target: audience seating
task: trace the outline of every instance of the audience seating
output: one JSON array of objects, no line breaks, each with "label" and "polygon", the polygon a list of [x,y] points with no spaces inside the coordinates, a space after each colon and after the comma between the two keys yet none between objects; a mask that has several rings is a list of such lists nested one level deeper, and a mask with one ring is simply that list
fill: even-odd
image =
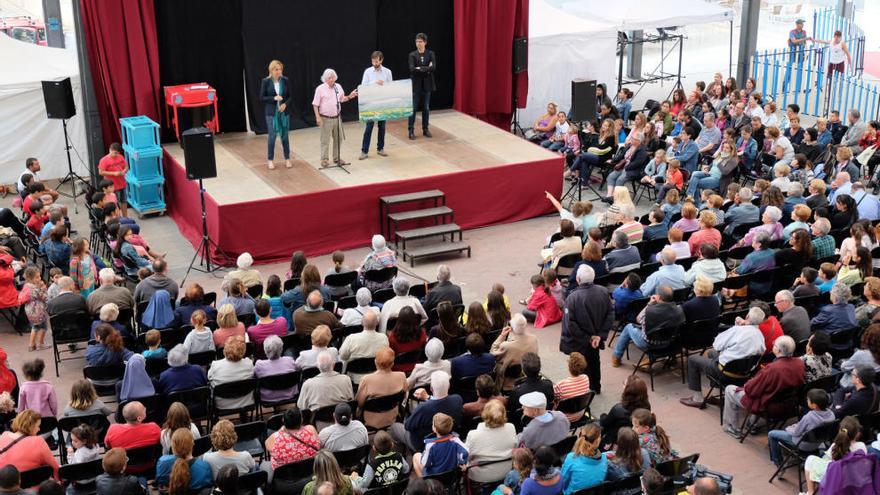
[{"label": "audience seating", "polygon": [[83,377],[92,382],[99,397],[104,398],[110,398],[107,402],[116,402],[116,383],[123,379],[125,368],[123,364],[104,366],[85,366],[83,369]]},{"label": "audience seating", "polygon": [[34,487],[54,476],[54,472],[52,466],[40,466],[32,469],[20,472],[20,486],[24,489]]},{"label": "audience seating", "polygon": [[70,486],[76,482],[75,493],[79,495],[86,495],[95,493],[95,485],[94,478],[104,473],[102,463],[102,459],[97,459],[92,461],[75,464],[64,464],[59,467],[59,477],[63,485]]},{"label": "audience seating", "polygon": [[[359,408],[359,415],[363,421],[364,412],[379,413],[384,413],[395,410],[398,412],[398,417],[402,415],[403,402],[406,397],[406,392],[402,391],[395,394],[383,396],[367,398],[364,402],[363,406]],[[377,431],[377,429],[369,426],[367,426],[368,431]]]},{"label": "audience seating", "polygon": [[363,473],[365,465],[371,450],[370,444],[348,450],[342,451],[335,451],[333,454],[344,473],[355,471],[359,473]]},{"label": "audience seating", "polygon": [[[257,378],[249,378],[251,379],[238,380],[217,385],[212,388],[213,394],[213,415],[214,419],[218,419],[223,416],[238,414],[241,415],[249,414],[255,411],[259,399],[256,395],[257,389]],[[242,398],[249,395],[254,399],[251,405],[236,408],[224,409],[220,408],[217,404],[217,399],[235,399]]]},{"label": "audience seating", "polygon": [[88,313],[84,311],[76,311],[57,314],[50,317],[49,324],[52,333],[53,355],[56,373],[56,377],[60,377],[59,364],[62,361],[84,358],[86,354],[83,352],[74,357],[68,358],[61,358],[62,353],[72,353],[68,346],[88,342],[90,337],[90,331],[92,320]]},{"label": "audience seating", "polygon": [[[650,382],[651,390],[654,391],[654,377],[655,371],[654,364],[661,359],[667,359],[667,364],[674,362],[681,351],[680,337],[680,327],[669,327],[660,329],[650,330],[647,334],[647,339],[653,342],[643,351],[641,356],[634,366],[633,374],[640,370],[647,371],[650,377]],[[682,366],[682,380],[684,383],[684,369]],[[647,357],[648,361],[646,365],[641,362]]]},{"label": "audience seating", "polygon": [[[59,452],[62,464],[67,461],[67,446],[69,442],[69,433],[75,428],[81,424],[88,424],[97,432],[99,445],[103,445],[105,436],[110,425],[110,423],[106,416],[96,412],[95,414],[76,416],[69,416],[60,418],[57,423],[59,440]],[[59,439],[65,439],[63,442]]]},{"label": "audience seating", "polygon": [[255,421],[247,423],[237,424],[234,427],[238,438],[233,450],[250,453],[256,459],[261,459],[265,453],[263,443],[266,430],[266,423],[262,421]]},{"label": "audience seating", "polygon": [[570,423],[573,430],[586,424],[593,419],[590,407],[595,395],[595,391],[588,391],[587,393],[579,396],[573,397],[559,401],[555,409],[566,414],[571,414],[584,411],[583,417],[576,421]]},{"label": "audience seating", "polygon": [[[275,391],[291,389],[292,384],[300,384],[302,381],[302,372],[298,370],[290,372],[262,377],[258,379],[258,389],[263,389]],[[288,398],[271,401],[265,400],[260,397],[259,404],[260,408],[259,413],[261,419],[263,415],[263,407],[270,407],[274,409],[284,405],[295,404],[298,394],[295,394]]]},{"label": "audience seating", "polygon": [[710,386],[709,390],[704,397],[704,401],[711,397],[714,390],[719,390],[719,422],[723,424],[724,399],[725,395],[724,390],[727,385],[733,385],[742,386],[752,377],[756,374],[760,365],[763,355],[758,355],[730,361],[726,364],[721,371],[723,379],[719,380],[712,375],[707,375]]},{"label": "audience seating", "polygon": [[409,477],[405,477],[404,479],[399,480],[384,487],[372,488],[364,492],[364,495],[403,495],[407,488],[409,481]]},{"label": "audience seating", "polygon": [[247,495],[258,493],[263,490],[264,490],[268,481],[268,474],[266,471],[258,470],[238,476],[238,485],[239,493]]},{"label": "audience seating", "polygon": [[829,447],[834,440],[839,428],[839,421],[832,421],[807,432],[793,447],[783,442],[779,443],[783,457],[782,465],[777,468],[768,481],[768,483],[772,483],[775,478],[780,477],[789,468],[795,467],[798,474],[798,489],[800,490],[803,484],[803,470],[801,466],[809,455],[820,455],[820,449],[803,450],[801,446],[805,444],[811,444]]},{"label": "audience seating", "polygon": [[255,300],[262,297],[263,293],[263,286],[262,282],[247,288],[246,291],[249,296]]},{"label": "audience seating", "polygon": [[167,394],[167,399],[168,403],[180,402],[185,405],[189,412],[192,420],[197,423],[201,421],[206,421],[210,419],[211,413],[212,396],[210,387],[205,386],[193,389],[172,392]]},{"label": "audience seating", "polygon": [[122,411],[127,403],[135,401],[142,403],[146,410],[146,417],[145,421],[149,422],[153,422],[160,425],[164,422],[170,402],[166,402],[165,397],[161,394],[156,394],[152,396],[137,398],[119,402],[115,417],[115,423],[124,423],[125,421],[122,415]]}]

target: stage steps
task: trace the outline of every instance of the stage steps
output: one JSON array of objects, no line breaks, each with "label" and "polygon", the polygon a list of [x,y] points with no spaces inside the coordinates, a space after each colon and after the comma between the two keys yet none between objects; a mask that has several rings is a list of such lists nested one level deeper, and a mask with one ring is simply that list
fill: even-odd
[{"label": "stage steps", "polygon": [[[380,197],[380,223],[383,235],[393,243],[398,253],[402,254],[404,263],[408,257],[412,267],[417,259],[442,254],[467,251],[469,258],[471,254],[471,247],[462,241],[462,230],[454,221],[454,211],[446,205],[446,197],[442,191],[434,189],[403,194]],[[433,202],[433,207],[421,208],[392,212],[391,207],[424,202]],[[433,220],[434,225],[399,230],[400,225],[407,222],[420,221],[424,222]],[[437,238],[430,243],[407,248],[407,241]],[[458,241],[454,238],[458,233]]]}]

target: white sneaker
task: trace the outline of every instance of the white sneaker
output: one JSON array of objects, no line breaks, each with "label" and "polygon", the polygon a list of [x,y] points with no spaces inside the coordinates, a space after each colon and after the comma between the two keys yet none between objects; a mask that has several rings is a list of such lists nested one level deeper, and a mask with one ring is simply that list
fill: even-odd
[{"label": "white sneaker", "polygon": [[274,170],[275,168],[275,166],[272,160],[269,160],[268,163],[268,167],[270,170]]},{"label": "white sneaker", "polygon": [[361,153],[359,156],[359,160],[363,160],[367,158],[368,156],[368,154],[366,153]]}]

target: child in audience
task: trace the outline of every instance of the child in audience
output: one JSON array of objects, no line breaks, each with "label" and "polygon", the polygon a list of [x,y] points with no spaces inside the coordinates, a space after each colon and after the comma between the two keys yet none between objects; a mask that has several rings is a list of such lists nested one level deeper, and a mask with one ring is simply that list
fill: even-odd
[{"label": "child in audience", "polygon": [[61,269],[57,267],[52,267],[49,271],[49,277],[52,282],[47,291],[47,300],[50,301],[56,297],[57,297],[60,292],[60,288],[57,283],[59,279],[63,276]]},{"label": "child in audience", "polygon": [[100,447],[97,445],[98,437],[97,433],[93,427],[87,424],[82,424],[72,429],[70,435],[71,446],[67,448],[68,454],[68,463],[75,464],[89,462],[100,458]]},{"label": "child in audience", "polygon": [[48,218],[48,214],[45,209],[41,200],[35,199],[30,202],[30,208],[31,214],[25,225],[30,229],[32,233],[38,237],[40,236],[43,227]]},{"label": "child in audience", "polygon": [[656,206],[649,212],[648,217],[650,224],[644,228],[642,241],[648,241],[663,238],[668,235],[668,227],[665,221],[666,216],[662,209]]},{"label": "child in audience", "polygon": [[811,455],[807,457],[804,467],[806,474],[807,491],[802,493],[809,495],[817,494],[816,484],[822,482],[828,467],[833,461],[838,461],[850,453],[856,451],[867,452],[867,447],[861,440],[861,426],[857,418],[852,415],[842,418],[838,432],[831,447],[827,449],[822,457]]},{"label": "child in audience", "polygon": [[664,221],[668,228],[670,221],[673,216],[681,212],[682,206],[680,203],[680,192],[676,189],[670,189],[665,193],[664,202],[660,207],[665,216]]},{"label": "child in audience", "polygon": [[519,494],[521,486],[524,480],[528,478],[532,472],[534,460],[531,450],[526,448],[516,448],[512,454],[512,468],[505,477],[503,483],[499,485],[494,493],[499,492],[504,495],[515,495]]},{"label": "child in audience", "polygon": [[612,298],[614,302],[615,315],[624,315],[628,306],[634,300],[643,297],[640,288],[643,282],[641,278],[638,274],[631,272],[626,277],[622,284],[615,289],[612,294]]},{"label": "child in audience", "polygon": [[625,129],[625,122],[619,118],[614,121],[614,130],[618,137],[618,143],[624,143],[627,137],[627,133]]},{"label": "child in audience", "polygon": [[755,204],[760,202],[761,194],[765,191],[770,187],[770,182],[764,179],[759,179],[754,182],[753,188],[753,195],[752,200]]},{"label": "child in audience", "polygon": [[[690,257],[690,248],[688,242],[683,241],[683,231],[677,228],[669,229],[667,238],[670,243],[664,247],[664,249],[668,247],[673,249],[675,251],[677,259],[682,259]],[[656,259],[656,253],[653,258]]]},{"label": "child in audience", "polygon": [[818,276],[818,288],[821,293],[829,292],[837,280],[838,271],[836,266],[831,263],[827,262],[820,265]]},{"label": "child in audience", "polygon": [[656,415],[647,409],[639,408],[633,411],[631,416],[632,428],[638,434],[641,447],[646,449],[651,459],[652,465],[667,461],[678,457],[678,453],[671,447],[670,438],[660,426],[656,422]]},{"label": "child in audience", "polygon": [[655,152],[653,157],[645,168],[644,175],[639,182],[652,186],[655,186],[658,179],[664,178],[667,170],[667,158],[665,149],[660,149]]},{"label": "child in audience", "polygon": [[551,293],[551,288],[547,286],[544,278],[540,275],[533,275],[530,280],[532,287],[531,295],[524,301],[527,307],[522,313],[528,321],[534,323],[535,328],[542,328],[557,322],[561,320],[562,314],[556,300]]},{"label": "child in audience", "polygon": [[[501,294],[505,305],[508,310],[511,310],[510,302],[508,297],[505,293],[505,287],[500,283],[497,282],[492,285],[492,290]],[[484,303],[485,306],[488,301],[488,297]]]},{"label": "child in audience", "polygon": [[[342,251],[338,250],[332,253],[332,258],[333,266],[326,271],[325,276],[333,274],[343,274],[351,272],[353,270],[344,264],[345,256]],[[333,286],[327,285],[326,287],[332,296],[344,296],[351,295],[351,290],[350,285],[338,286]]]},{"label": "child in audience", "polygon": [[465,466],[468,460],[468,451],[465,445],[452,430],[453,426],[453,420],[450,416],[443,413],[436,413],[433,417],[432,429],[435,436],[424,439],[425,448],[423,453],[417,453],[413,455],[413,470],[418,477],[446,472]]},{"label": "child in audience", "polygon": [[283,290],[282,282],[278,275],[273,274],[268,277],[266,288],[262,297],[268,300],[271,308],[270,317],[274,319],[283,315],[283,305],[281,301],[281,297]]},{"label": "child in audience", "polygon": [[191,323],[194,328],[187,335],[183,343],[189,354],[204,352],[209,351],[214,351],[215,347],[211,330],[205,326],[207,322],[207,316],[204,310],[199,309],[193,312],[191,316]]},{"label": "child in audience", "polygon": [[806,401],[809,411],[795,424],[790,425],[783,430],[771,430],[768,434],[768,441],[770,458],[778,468],[784,463],[780,449],[780,443],[792,448],[797,445],[800,450],[810,451],[819,447],[818,445],[801,442],[802,437],[811,431],[828,423],[835,421],[835,413],[829,410],[828,406],[830,402],[828,393],[822,389],[812,389],[808,391]]},{"label": "child in audience", "polygon": [[564,146],[559,150],[560,154],[576,156],[580,153],[581,147],[579,138],[580,126],[572,123],[569,127],[568,131],[564,138]]},{"label": "child in audience", "polygon": [[787,193],[789,187],[791,183],[789,176],[791,172],[791,168],[787,165],[782,164],[775,167],[774,172],[775,177],[770,184],[771,186],[775,186],[780,189],[783,193]]},{"label": "child in audience", "polygon": [[27,409],[33,410],[38,413],[43,417],[57,417],[58,413],[57,406],[57,397],[54,388],[50,382],[43,379],[43,373],[45,369],[45,362],[38,358],[31,361],[25,362],[22,369],[25,380],[20,385],[18,401],[18,413]]},{"label": "child in audience", "polygon": [[147,331],[145,337],[145,343],[148,348],[141,353],[145,359],[159,359],[163,360],[167,358],[167,352],[161,345],[161,331],[152,328],[151,330]]},{"label": "child in audience", "polygon": [[351,477],[355,490],[362,493],[371,488],[375,488],[389,485],[395,482],[406,478],[409,472],[409,466],[403,456],[394,449],[394,443],[389,433],[381,430],[374,435],[372,442],[373,455],[365,467],[363,476],[358,476],[358,472],[351,472]]},{"label": "child in audience", "polygon": [[41,278],[39,269],[33,266],[28,266],[24,272],[25,283],[19,295],[19,304],[24,304],[25,313],[31,326],[28,351],[49,348],[45,344],[45,335],[48,323],[47,303],[48,299],[45,284]]},{"label": "child in audience", "polygon": [[103,224],[105,220],[104,207],[106,203],[106,195],[102,192],[97,192],[92,195],[90,209],[91,207],[92,216]]},{"label": "child in audience", "polygon": [[127,455],[125,450],[117,447],[109,450],[105,453],[102,459],[102,466],[104,473],[98,476],[97,481],[98,493],[102,495],[107,495],[107,492],[102,492],[102,488],[113,488],[115,493],[122,495],[138,495],[146,493],[144,486],[142,486],[136,476],[124,474],[127,466]]},{"label": "child in audience", "polygon": [[152,271],[150,268],[146,267],[142,267],[138,270],[137,274],[139,281],[142,281],[152,275]]},{"label": "child in audience", "polygon": [[544,270],[543,275],[545,286],[549,288],[550,293],[554,299],[556,303],[560,308],[564,308],[564,289],[557,276],[556,269],[549,268]]},{"label": "child in audience", "polygon": [[816,296],[820,294],[819,288],[815,285],[819,272],[815,268],[809,267],[804,267],[800,275],[796,280],[792,290],[794,297],[811,296],[811,295]]},{"label": "child in audience", "polygon": [[99,187],[104,194],[104,199],[105,203],[114,203],[118,205],[118,201],[115,192],[114,185],[112,181],[106,179],[102,179],[99,183]]}]

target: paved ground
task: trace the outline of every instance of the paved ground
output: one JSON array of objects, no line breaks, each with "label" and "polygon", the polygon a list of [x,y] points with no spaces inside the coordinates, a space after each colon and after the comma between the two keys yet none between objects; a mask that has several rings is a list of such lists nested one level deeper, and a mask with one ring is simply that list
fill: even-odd
[{"label": "paved ground", "polygon": [[[718,418],[718,409],[711,407],[703,411],[682,407],[676,399],[688,394],[678,372],[667,372],[656,378],[651,401],[660,423],[671,434],[673,446],[682,454],[701,452],[701,461],[714,469],[733,474],[737,493],[797,493],[794,485],[783,482],[770,485],[765,482],[772,472],[767,456],[766,437],[762,435],[748,439],[742,446],[721,431]],[[453,257],[426,263],[416,267],[401,266],[401,272],[415,279],[433,280],[437,264],[442,261],[451,267],[454,281],[462,286],[465,303],[483,298],[495,281],[503,283],[513,304],[527,295],[529,288],[528,277],[537,271],[538,253],[545,237],[555,228],[556,217],[543,217],[517,223],[468,231],[464,236],[473,248],[473,258]],[[193,247],[180,236],[174,223],[166,216],[141,221],[145,237],[160,251],[167,251],[171,277],[180,281],[193,254]],[[539,338],[545,374],[555,381],[566,376],[566,359],[558,350],[559,324],[535,331]],[[597,397],[592,408],[594,414],[607,412],[618,399],[624,379],[633,370],[629,365],[614,370],[608,364],[608,350],[603,355],[603,394]],[[65,404],[69,396],[69,385],[81,376],[82,361],[62,362],[60,378],[54,378],[51,349],[36,353],[48,363],[47,378],[55,383],[61,405]],[[23,361],[35,355],[26,352],[26,337],[19,337],[4,324],[0,329],[0,343],[9,353],[11,365],[19,370]],[[189,280],[198,282],[208,290],[219,290],[222,274],[206,275],[193,272]],[[287,268],[285,263],[258,266],[265,277],[274,273],[282,276]],[[365,248],[346,252],[347,260],[354,265],[368,252]],[[81,207],[79,215],[72,220],[83,234],[88,231],[87,220]],[[330,263],[329,255],[310,259],[323,272]],[[543,196],[522,200],[543,201]],[[0,204],[7,207],[10,198],[6,198]],[[640,213],[647,208],[644,200]]]}]

